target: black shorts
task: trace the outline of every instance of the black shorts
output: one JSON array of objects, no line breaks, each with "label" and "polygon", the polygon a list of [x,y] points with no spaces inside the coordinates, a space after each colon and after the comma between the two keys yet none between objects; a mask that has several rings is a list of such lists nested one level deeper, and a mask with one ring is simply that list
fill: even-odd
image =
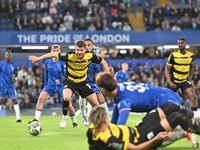
[{"label": "black shorts", "polygon": [[171,89],[176,92],[179,88],[180,88],[183,93],[187,88],[191,88],[192,87],[192,83],[189,81],[185,81],[187,82],[179,83],[175,83],[177,87],[176,89]]},{"label": "black shorts", "polygon": [[[160,123],[160,118],[157,110],[154,110],[149,113],[143,118],[141,123],[139,123],[137,127],[140,134],[140,136],[138,140],[138,143],[136,144],[140,144],[149,140],[156,136],[158,133],[164,131],[164,129],[159,126],[161,126]],[[161,142],[153,146],[155,148],[159,146],[160,146]]]},{"label": "black shorts", "polygon": [[64,84],[64,88],[63,89],[69,88],[70,89],[74,92],[77,91],[80,95],[83,99],[84,98],[94,93],[93,91],[88,85],[86,81],[79,83],[75,83],[69,80],[65,80]]}]

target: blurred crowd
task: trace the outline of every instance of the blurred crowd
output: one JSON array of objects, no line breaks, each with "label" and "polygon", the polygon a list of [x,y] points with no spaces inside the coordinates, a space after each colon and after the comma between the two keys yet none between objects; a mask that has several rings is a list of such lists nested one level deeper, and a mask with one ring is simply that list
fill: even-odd
[{"label": "blurred crowd", "polygon": [[148,30],[167,30],[178,31],[186,29],[200,29],[200,0],[174,0],[170,1],[164,6],[159,6],[156,4],[156,0],[0,0],[0,30],[39,30],[52,31],[87,30],[91,31],[102,30],[118,30],[131,31],[132,27],[129,20],[128,21],[127,13],[130,12],[134,13],[140,11],[144,12],[144,16],[145,28]]},{"label": "blurred crowd", "polygon": [[151,4],[147,2],[144,7],[144,19],[147,31],[148,30],[170,30],[179,32],[179,31],[187,29],[200,29],[200,1],[198,0],[171,0],[173,1],[169,1],[167,5],[163,7],[164,6],[159,6],[151,5]]},{"label": "blurred crowd", "polygon": [[[93,31],[98,30],[105,30],[114,29],[131,30],[131,26],[128,24],[128,20],[126,14],[127,8],[129,5],[129,0],[0,0],[0,21],[6,24],[4,29],[25,30],[47,30],[45,31],[54,30],[64,31],[69,30],[89,30]],[[7,22],[9,22],[10,28]]]}]

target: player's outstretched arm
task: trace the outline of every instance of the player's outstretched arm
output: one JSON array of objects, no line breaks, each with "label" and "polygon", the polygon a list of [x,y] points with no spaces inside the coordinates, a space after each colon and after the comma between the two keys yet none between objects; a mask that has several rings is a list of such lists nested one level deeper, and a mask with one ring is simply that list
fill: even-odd
[{"label": "player's outstretched arm", "polygon": [[148,149],[158,142],[168,138],[168,132],[161,132],[159,133],[155,136],[155,137],[148,141],[138,145],[133,145],[135,144],[129,143],[127,146],[127,150],[146,150]]},{"label": "player's outstretched arm", "polygon": [[33,56],[33,55],[28,57],[28,59],[32,61],[33,63],[41,60],[49,58],[54,58],[52,57],[58,58],[58,52],[52,52],[39,56]]}]

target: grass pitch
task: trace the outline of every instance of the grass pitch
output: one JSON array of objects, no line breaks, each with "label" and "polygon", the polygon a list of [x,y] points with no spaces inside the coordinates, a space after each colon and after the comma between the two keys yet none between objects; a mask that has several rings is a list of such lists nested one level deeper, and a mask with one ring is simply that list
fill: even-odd
[{"label": "grass pitch", "polygon": [[[42,116],[41,121],[42,126],[43,130],[39,136],[31,136],[27,131],[28,121],[33,119],[33,116],[24,116],[21,118],[25,121],[22,123],[15,123],[15,116],[7,116],[5,117],[0,117],[0,149],[3,150],[87,150],[88,148],[86,135],[87,127],[84,126],[81,120],[81,117],[78,117],[79,128],[73,128],[70,117],[68,120],[67,128],[63,129],[59,128],[59,124],[61,117],[59,116]],[[185,138],[165,148],[161,148],[158,150],[190,150],[192,146]],[[134,115],[130,116],[128,121],[128,125],[131,126],[137,122],[141,117],[141,115]],[[198,136],[199,141],[200,140],[200,136]]]}]

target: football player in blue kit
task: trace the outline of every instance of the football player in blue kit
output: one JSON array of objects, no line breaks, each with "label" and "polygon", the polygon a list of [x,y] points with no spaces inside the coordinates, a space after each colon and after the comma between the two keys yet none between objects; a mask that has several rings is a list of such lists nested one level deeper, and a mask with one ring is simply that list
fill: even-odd
[{"label": "football player in blue kit", "polygon": [[128,70],[129,67],[127,63],[122,63],[121,68],[121,70],[117,71],[115,74],[115,78],[116,78],[118,83],[127,82],[129,81],[129,77]]},{"label": "football player in blue kit", "polygon": [[100,88],[103,94],[106,96],[115,98],[115,103],[112,116],[111,123],[113,123],[119,125],[125,125],[127,121],[130,112],[149,112],[165,104],[170,102],[176,105],[183,107],[189,111],[190,113],[191,118],[196,119],[194,120],[199,120],[200,116],[199,112],[197,111],[192,111],[189,107],[185,107],[184,102],[175,92],[169,89],[161,87],[154,85],[141,83],[129,82],[117,83],[117,81],[109,74],[104,73],[100,73],[97,75],[96,82],[97,84]]},{"label": "football player in blue kit", "polygon": [[[104,107],[108,114],[108,108],[107,104],[105,100],[105,98],[102,94],[98,86],[96,85],[95,80],[95,74],[96,74],[102,71],[102,68],[100,64],[91,63],[88,68],[87,77],[87,81],[88,85],[93,91],[97,96],[99,102],[102,107]],[[88,125],[87,119],[86,104],[86,100],[85,100],[80,97],[79,98],[79,103],[82,116],[83,121],[86,126]],[[94,44],[92,40],[89,38],[88,38],[84,39],[86,46],[88,52],[92,52],[97,55],[99,55],[99,50],[97,47],[95,50],[94,45]],[[90,104],[87,104],[88,112],[91,110]]]},{"label": "football player in blue kit", "polygon": [[9,100],[10,98],[12,101],[15,112],[17,122],[22,122],[20,115],[20,109],[19,105],[17,101],[17,95],[13,80],[15,80],[17,76],[18,67],[17,66],[12,60],[12,52],[10,50],[6,50],[5,56],[5,60],[2,60],[0,63],[0,110],[2,109],[1,107],[3,100],[4,97],[7,96]]},{"label": "football player in blue kit", "polygon": [[[44,60],[44,62],[46,70],[46,83],[44,87],[42,92],[40,94],[37,103],[35,113],[35,119],[33,120],[39,121],[40,119],[44,104],[44,103],[49,97],[54,96],[55,93],[57,93],[60,99],[63,101],[63,84],[65,79],[66,65],[63,61],[58,60],[54,58],[52,59],[48,59]],[[73,127],[77,127],[78,125],[75,116],[75,111],[70,102],[69,109],[73,124]],[[61,47],[58,45],[52,45],[51,47],[51,51],[54,52],[59,52],[61,51]],[[65,115],[65,119],[67,119],[67,114],[63,113]],[[64,109],[63,112],[65,112]]]}]

